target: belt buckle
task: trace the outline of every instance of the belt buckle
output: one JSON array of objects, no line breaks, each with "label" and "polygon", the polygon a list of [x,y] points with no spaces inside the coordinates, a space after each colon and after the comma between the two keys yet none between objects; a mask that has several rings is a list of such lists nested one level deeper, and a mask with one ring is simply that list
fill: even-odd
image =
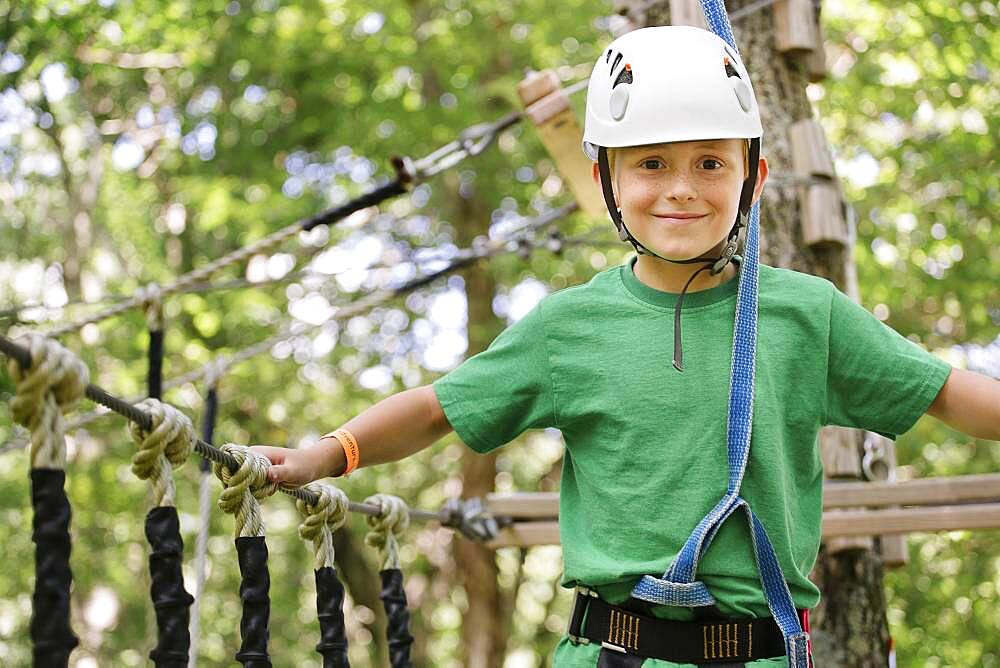
[{"label": "belt buckle", "polygon": [[598,598],[598,594],[589,588],[577,585],[575,589],[576,594],[567,632],[567,636],[572,644],[577,645],[586,645],[591,643],[590,639],[582,636],[584,618],[588,609],[591,598]]}]

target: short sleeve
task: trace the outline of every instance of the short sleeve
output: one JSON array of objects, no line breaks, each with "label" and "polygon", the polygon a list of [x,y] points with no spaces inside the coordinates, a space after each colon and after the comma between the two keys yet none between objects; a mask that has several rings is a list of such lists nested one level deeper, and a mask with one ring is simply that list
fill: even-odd
[{"label": "short sleeve", "polygon": [[555,426],[555,413],[549,360],[540,303],[529,313],[501,333],[486,350],[466,360],[455,369],[433,383],[433,388],[449,422],[464,443],[477,452],[485,453],[510,441],[527,429]]},{"label": "short sleeve", "polygon": [[934,356],[885,325],[862,307],[834,288],[830,316],[826,414],[826,424],[871,430],[893,439],[910,429],[919,417],[925,413],[945,382],[952,368],[948,363]]}]

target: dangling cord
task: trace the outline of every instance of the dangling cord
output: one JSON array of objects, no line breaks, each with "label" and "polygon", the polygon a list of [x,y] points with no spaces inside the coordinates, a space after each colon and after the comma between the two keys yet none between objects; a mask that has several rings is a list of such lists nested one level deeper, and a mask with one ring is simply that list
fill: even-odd
[{"label": "dangling cord", "polygon": [[681,321],[682,305],[686,292],[693,281],[701,272],[711,269],[711,265],[705,265],[692,274],[684,286],[676,302],[674,311],[674,342],[673,365],[676,370],[683,372],[683,353],[681,337]]},{"label": "dangling cord", "polygon": [[32,597],[30,634],[34,666],[67,666],[71,650],[79,644],[70,624],[70,592],[72,577],[69,560],[71,548],[69,529],[71,509],[65,490],[66,445],[64,416],[84,394],[88,381],[88,369],[78,358],[55,341],[30,333],[21,343],[30,350],[31,368],[23,368],[11,357],[7,368],[15,384],[15,394],[10,403],[10,412],[15,421],[30,430],[31,496],[33,510],[32,540],[35,544],[35,587]]},{"label": "dangling cord", "polygon": [[[211,516],[211,493],[210,486],[211,462],[207,459],[202,459],[200,463],[199,488],[199,517],[200,521],[195,548],[195,599],[191,613],[190,635],[191,639],[189,668],[196,668],[198,647],[200,636],[200,604],[207,578],[207,545],[210,532]],[[207,378],[209,389],[206,397],[202,428],[202,440],[209,444],[213,443],[215,425],[218,409],[218,375],[214,374]]]}]

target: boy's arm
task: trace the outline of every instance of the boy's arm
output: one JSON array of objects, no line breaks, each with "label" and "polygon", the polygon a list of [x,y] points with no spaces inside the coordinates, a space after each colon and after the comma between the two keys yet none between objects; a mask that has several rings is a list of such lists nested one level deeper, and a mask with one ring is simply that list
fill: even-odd
[{"label": "boy's arm", "polygon": [[960,369],[952,369],[948,378],[927,412],[957,430],[976,438],[1000,440],[1000,381],[972,372]]},{"label": "boy's arm", "polygon": [[[404,391],[386,398],[372,406],[343,425],[357,440],[360,453],[359,467],[404,459],[430,445],[452,431],[451,427],[431,385]],[[346,456],[340,442],[332,436],[320,440],[305,449],[295,449],[261,446],[256,446],[252,449],[272,461],[268,476],[271,481],[297,486],[328,476],[340,475],[347,467]]]}]

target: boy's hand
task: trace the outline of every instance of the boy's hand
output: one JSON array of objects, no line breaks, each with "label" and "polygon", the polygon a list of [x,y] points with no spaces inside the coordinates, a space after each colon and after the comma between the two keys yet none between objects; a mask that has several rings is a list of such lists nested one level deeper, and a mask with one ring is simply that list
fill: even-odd
[{"label": "boy's hand", "polygon": [[[252,451],[268,458],[272,463],[268,470],[268,479],[272,482],[280,483],[292,487],[300,486],[338,472],[336,458],[338,451],[343,459],[343,453],[338,441],[326,437],[308,448],[300,449],[265,446],[251,446]],[[340,466],[339,471],[343,470],[346,466]]]}]

